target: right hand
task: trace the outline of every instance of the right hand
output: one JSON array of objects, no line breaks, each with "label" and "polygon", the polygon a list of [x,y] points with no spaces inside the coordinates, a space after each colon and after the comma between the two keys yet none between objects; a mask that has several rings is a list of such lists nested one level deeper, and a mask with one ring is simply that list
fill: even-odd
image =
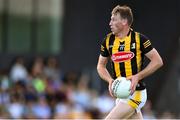
[{"label": "right hand", "polygon": [[113,96],[112,88],[112,84],[114,80],[112,78],[109,82],[109,92],[112,97],[115,98],[114,94]]},{"label": "right hand", "polygon": [[131,88],[130,86],[131,93],[130,94],[132,95],[136,89],[136,87],[140,79],[139,78],[137,74],[135,75],[133,75],[129,77],[126,78],[129,80],[131,80]]}]

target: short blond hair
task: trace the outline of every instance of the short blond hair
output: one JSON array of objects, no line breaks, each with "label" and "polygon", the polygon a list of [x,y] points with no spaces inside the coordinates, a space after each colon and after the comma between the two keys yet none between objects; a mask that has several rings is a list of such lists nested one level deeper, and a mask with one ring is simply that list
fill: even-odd
[{"label": "short blond hair", "polygon": [[118,5],[113,9],[111,14],[119,14],[123,19],[127,19],[128,23],[128,24],[130,27],[133,21],[133,15],[130,7],[129,7],[125,5],[123,6]]}]

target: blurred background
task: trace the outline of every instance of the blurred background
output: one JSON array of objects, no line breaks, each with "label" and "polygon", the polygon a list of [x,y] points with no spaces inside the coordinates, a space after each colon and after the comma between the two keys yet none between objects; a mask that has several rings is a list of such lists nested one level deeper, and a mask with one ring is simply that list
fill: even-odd
[{"label": "blurred background", "polygon": [[[152,118],[156,119],[163,118],[180,118],[180,106],[179,102],[180,98],[180,12],[180,0],[153,0],[149,1],[139,0],[138,1],[132,0],[0,0],[0,118],[65,118],[75,119],[79,118],[94,119],[103,118],[110,110],[114,105],[114,100],[109,95],[107,89],[107,83],[100,79],[96,70],[96,66],[100,50],[100,44],[106,34],[110,32],[109,25],[111,11],[117,4],[124,5],[129,5],[132,9],[134,16],[134,22],[132,26],[133,29],[146,35],[150,38],[154,47],[158,50],[164,61],[164,66],[154,74],[144,79],[147,85],[148,95],[148,100],[142,112],[145,118]],[[146,59],[146,64],[149,62]]]}]

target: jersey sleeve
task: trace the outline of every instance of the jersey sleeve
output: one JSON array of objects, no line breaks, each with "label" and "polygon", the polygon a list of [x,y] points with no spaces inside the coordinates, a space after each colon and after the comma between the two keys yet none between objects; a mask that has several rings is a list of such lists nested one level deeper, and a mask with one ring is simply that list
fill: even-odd
[{"label": "jersey sleeve", "polygon": [[108,48],[107,50],[106,43],[106,38],[102,41],[101,46],[100,54],[104,57],[108,57],[109,55]]},{"label": "jersey sleeve", "polygon": [[140,42],[141,46],[141,49],[143,53],[144,54],[145,54],[152,50],[153,48],[150,40],[149,39],[149,38],[142,34],[140,34],[140,38],[141,44]]}]

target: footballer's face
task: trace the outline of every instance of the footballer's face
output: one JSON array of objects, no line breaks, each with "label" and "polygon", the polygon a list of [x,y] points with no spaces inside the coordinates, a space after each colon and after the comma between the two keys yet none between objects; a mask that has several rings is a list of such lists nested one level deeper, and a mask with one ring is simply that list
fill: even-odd
[{"label": "footballer's face", "polygon": [[112,33],[116,35],[116,34],[120,33],[123,29],[124,23],[124,19],[121,18],[120,14],[112,14],[111,19],[109,24],[111,29]]}]

